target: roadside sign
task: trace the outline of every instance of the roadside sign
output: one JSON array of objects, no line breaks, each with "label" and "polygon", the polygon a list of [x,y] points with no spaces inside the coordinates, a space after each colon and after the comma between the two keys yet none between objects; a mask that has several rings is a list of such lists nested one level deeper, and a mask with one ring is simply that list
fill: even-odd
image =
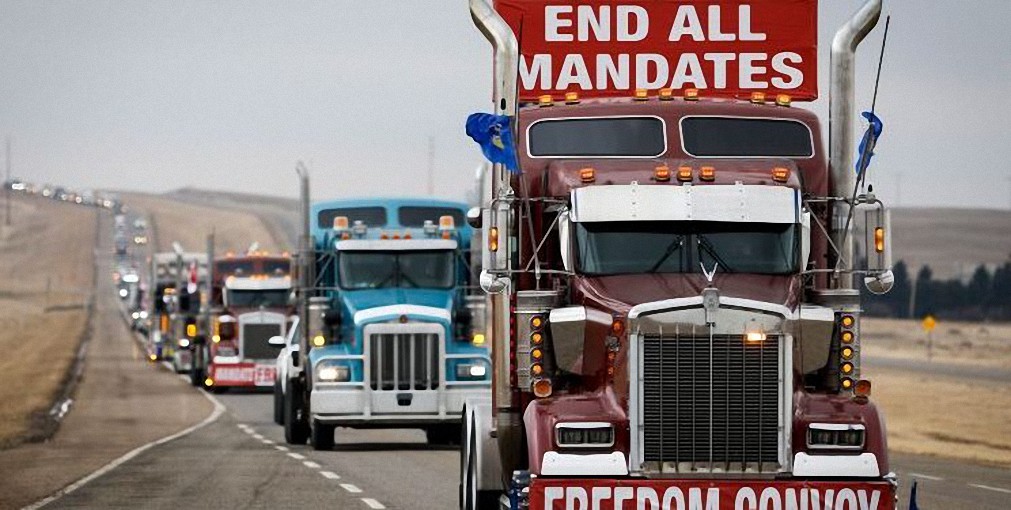
[{"label": "roadside sign", "polygon": [[933,331],[936,327],[937,323],[936,319],[931,315],[927,315],[922,321],[921,325],[925,331],[929,333]]},{"label": "roadside sign", "polygon": [[540,95],[576,92],[582,97],[628,97],[637,89],[697,89],[702,97],[749,98],[752,92],[787,93],[795,100],[814,100],[818,97],[817,70],[817,0],[782,0],[762,2],[742,2],[738,0],[693,0],[637,2],[617,0],[496,0],[495,8],[516,33],[520,50],[520,99],[530,102]]}]

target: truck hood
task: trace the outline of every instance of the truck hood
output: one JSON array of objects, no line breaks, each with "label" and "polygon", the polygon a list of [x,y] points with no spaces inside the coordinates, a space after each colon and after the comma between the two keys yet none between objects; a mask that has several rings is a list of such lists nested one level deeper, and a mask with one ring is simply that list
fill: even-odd
[{"label": "truck hood", "polygon": [[[583,304],[624,315],[635,305],[675,298],[698,296],[707,285],[705,277],[700,274],[634,274],[597,277],[580,276],[574,279],[575,299]],[[717,273],[713,284],[719,289],[721,296],[742,298],[783,305],[791,309],[796,308],[801,290],[801,278],[796,275],[772,275]]]},{"label": "truck hood", "polygon": [[[347,318],[351,319],[351,323],[371,322],[373,320],[387,320],[389,315],[411,315],[413,319],[419,316],[432,315],[425,310],[436,312],[432,309],[441,310],[439,318],[444,318],[448,323],[448,317],[453,309],[455,291],[451,289],[446,290],[436,289],[414,289],[392,288],[386,289],[342,291],[340,295],[341,303]],[[380,313],[361,313],[374,311]],[[355,321],[356,317],[365,319]]]}]

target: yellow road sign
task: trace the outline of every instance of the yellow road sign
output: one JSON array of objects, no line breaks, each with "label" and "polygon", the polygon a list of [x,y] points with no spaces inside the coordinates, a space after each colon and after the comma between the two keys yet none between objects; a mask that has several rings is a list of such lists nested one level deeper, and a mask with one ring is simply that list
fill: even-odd
[{"label": "yellow road sign", "polygon": [[936,327],[937,323],[936,319],[932,315],[928,315],[923,319],[922,324],[923,329],[927,332],[931,332]]}]

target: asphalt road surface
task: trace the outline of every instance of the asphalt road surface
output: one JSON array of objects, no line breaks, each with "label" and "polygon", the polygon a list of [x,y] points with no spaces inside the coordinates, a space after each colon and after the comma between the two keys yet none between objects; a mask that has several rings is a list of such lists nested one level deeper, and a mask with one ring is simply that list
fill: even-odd
[{"label": "asphalt road surface", "polygon": [[[343,508],[452,509],[457,503],[458,452],[452,449],[428,447],[420,430],[337,430],[337,445],[333,451],[317,452],[306,446],[285,446],[281,428],[271,422],[271,394],[242,393],[217,396],[227,410],[216,422],[185,437],[151,449],[51,505],[55,508],[102,508],[130,506],[148,508]],[[893,455],[893,465],[902,480],[902,509],[908,500],[909,487],[914,478],[919,481],[918,500],[921,509],[965,509],[1005,510],[1011,507],[1011,471],[917,456]]]}]

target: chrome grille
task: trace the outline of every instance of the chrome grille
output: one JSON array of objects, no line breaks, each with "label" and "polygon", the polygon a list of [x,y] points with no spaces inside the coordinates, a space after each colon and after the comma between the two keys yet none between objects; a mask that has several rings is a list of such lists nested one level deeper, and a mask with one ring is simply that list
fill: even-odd
[{"label": "chrome grille", "polygon": [[268,340],[273,337],[281,335],[282,327],[280,324],[246,323],[242,325],[241,335],[242,349],[243,357],[249,359],[275,359],[278,353],[277,349],[269,345]]},{"label": "chrome grille", "polygon": [[438,388],[440,379],[439,368],[439,335],[434,333],[375,333],[369,335],[370,362],[370,383],[373,390],[382,391],[433,390]]},{"label": "chrome grille", "polygon": [[[742,472],[774,471],[778,469],[780,396],[779,353],[781,341],[778,336],[770,336],[763,342],[746,343],[741,335],[704,335],[645,335],[642,342],[642,392],[641,400],[643,436],[642,454],[645,468],[656,471],[684,473],[717,471]],[[703,333],[707,328],[700,328],[695,333]]]}]

